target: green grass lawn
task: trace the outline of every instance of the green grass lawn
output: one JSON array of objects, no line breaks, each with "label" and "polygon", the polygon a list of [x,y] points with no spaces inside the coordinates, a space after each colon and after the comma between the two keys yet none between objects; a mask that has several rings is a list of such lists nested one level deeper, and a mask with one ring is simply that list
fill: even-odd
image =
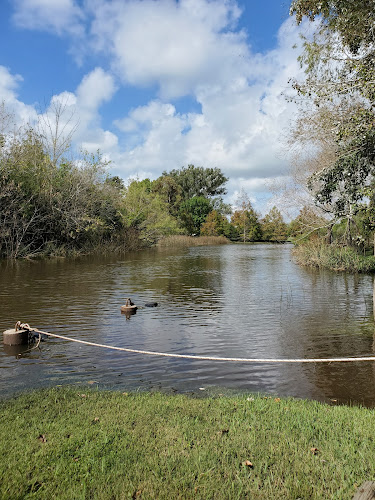
[{"label": "green grass lawn", "polygon": [[373,480],[375,476],[375,412],[364,408],[326,405],[311,401],[250,396],[194,398],[182,395],[170,396],[158,393],[127,393],[67,388],[54,388],[26,394],[0,404],[0,497],[7,500],[24,498],[67,499],[231,499],[351,499],[357,487],[366,480]]}]

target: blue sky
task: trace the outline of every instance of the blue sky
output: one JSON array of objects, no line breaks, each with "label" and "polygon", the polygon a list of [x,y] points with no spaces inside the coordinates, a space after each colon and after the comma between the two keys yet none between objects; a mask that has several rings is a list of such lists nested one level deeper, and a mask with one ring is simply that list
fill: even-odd
[{"label": "blue sky", "polygon": [[0,39],[3,49],[0,56],[0,97],[15,114],[19,122],[39,120],[42,113],[49,114],[51,103],[65,102],[68,116],[73,110],[79,123],[74,139],[74,147],[93,151],[100,150],[111,161],[110,172],[123,178],[157,178],[163,171],[189,164],[220,168],[229,177],[227,201],[234,202],[241,188],[247,192],[255,207],[264,213],[272,202],[269,190],[269,184],[287,177],[288,168],[280,140],[296,112],[294,105],[287,102],[281,93],[289,90],[288,78],[302,75],[297,60],[298,50],[292,48],[298,41],[298,29],[288,17],[289,2],[282,0],[248,1],[216,0],[2,0],[0,8]]}]

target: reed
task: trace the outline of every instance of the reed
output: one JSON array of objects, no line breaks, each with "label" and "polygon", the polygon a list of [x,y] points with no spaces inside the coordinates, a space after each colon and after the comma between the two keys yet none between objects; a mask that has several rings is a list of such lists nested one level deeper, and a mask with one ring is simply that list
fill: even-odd
[{"label": "reed", "polygon": [[182,235],[172,235],[162,239],[158,242],[157,246],[162,247],[178,247],[201,246],[216,245],[227,244],[231,242],[225,236],[201,236],[197,237]]},{"label": "reed", "polygon": [[328,245],[321,242],[308,242],[297,246],[293,250],[293,254],[297,263],[305,266],[336,271],[356,272],[360,273],[371,272],[375,271],[375,256],[364,256],[359,254],[356,249],[349,247],[345,247],[334,245]]}]

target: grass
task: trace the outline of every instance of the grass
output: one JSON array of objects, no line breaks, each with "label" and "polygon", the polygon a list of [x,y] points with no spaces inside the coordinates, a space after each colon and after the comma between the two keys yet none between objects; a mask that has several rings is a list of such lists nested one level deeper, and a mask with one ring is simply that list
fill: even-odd
[{"label": "grass", "polygon": [[197,237],[181,235],[172,235],[159,240],[158,245],[160,247],[176,247],[199,246],[203,246],[225,244],[230,243],[230,240],[223,236],[201,236]]},{"label": "grass", "polygon": [[354,248],[329,245],[319,242],[309,242],[296,246],[293,251],[293,254],[298,264],[321,269],[328,269],[334,271],[338,271],[357,272],[362,273],[375,271],[375,257],[360,255]]},{"label": "grass", "polygon": [[1,403],[0,414],[0,498],[5,499],[173,499],[298,499],[350,499],[363,481],[375,479],[375,411],[357,407],[330,406],[311,401],[243,396],[195,398],[182,395],[169,396],[158,393],[126,393],[89,390],[83,393],[75,388],[54,388],[38,391]]}]

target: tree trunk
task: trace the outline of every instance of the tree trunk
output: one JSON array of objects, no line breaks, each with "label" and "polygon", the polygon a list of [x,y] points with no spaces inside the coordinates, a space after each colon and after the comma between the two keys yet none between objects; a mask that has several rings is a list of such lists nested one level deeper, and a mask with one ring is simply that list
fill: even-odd
[{"label": "tree trunk", "polygon": [[346,237],[347,239],[347,243],[350,247],[352,244],[352,238],[351,231],[352,221],[350,217],[349,216],[347,223],[347,233]]},{"label": "tree trunk", "polygon": [[330,224],[328,228],[328,230],[326,238],[326,243],[330,245],[332,244],[332,232],[333,224]]}]

